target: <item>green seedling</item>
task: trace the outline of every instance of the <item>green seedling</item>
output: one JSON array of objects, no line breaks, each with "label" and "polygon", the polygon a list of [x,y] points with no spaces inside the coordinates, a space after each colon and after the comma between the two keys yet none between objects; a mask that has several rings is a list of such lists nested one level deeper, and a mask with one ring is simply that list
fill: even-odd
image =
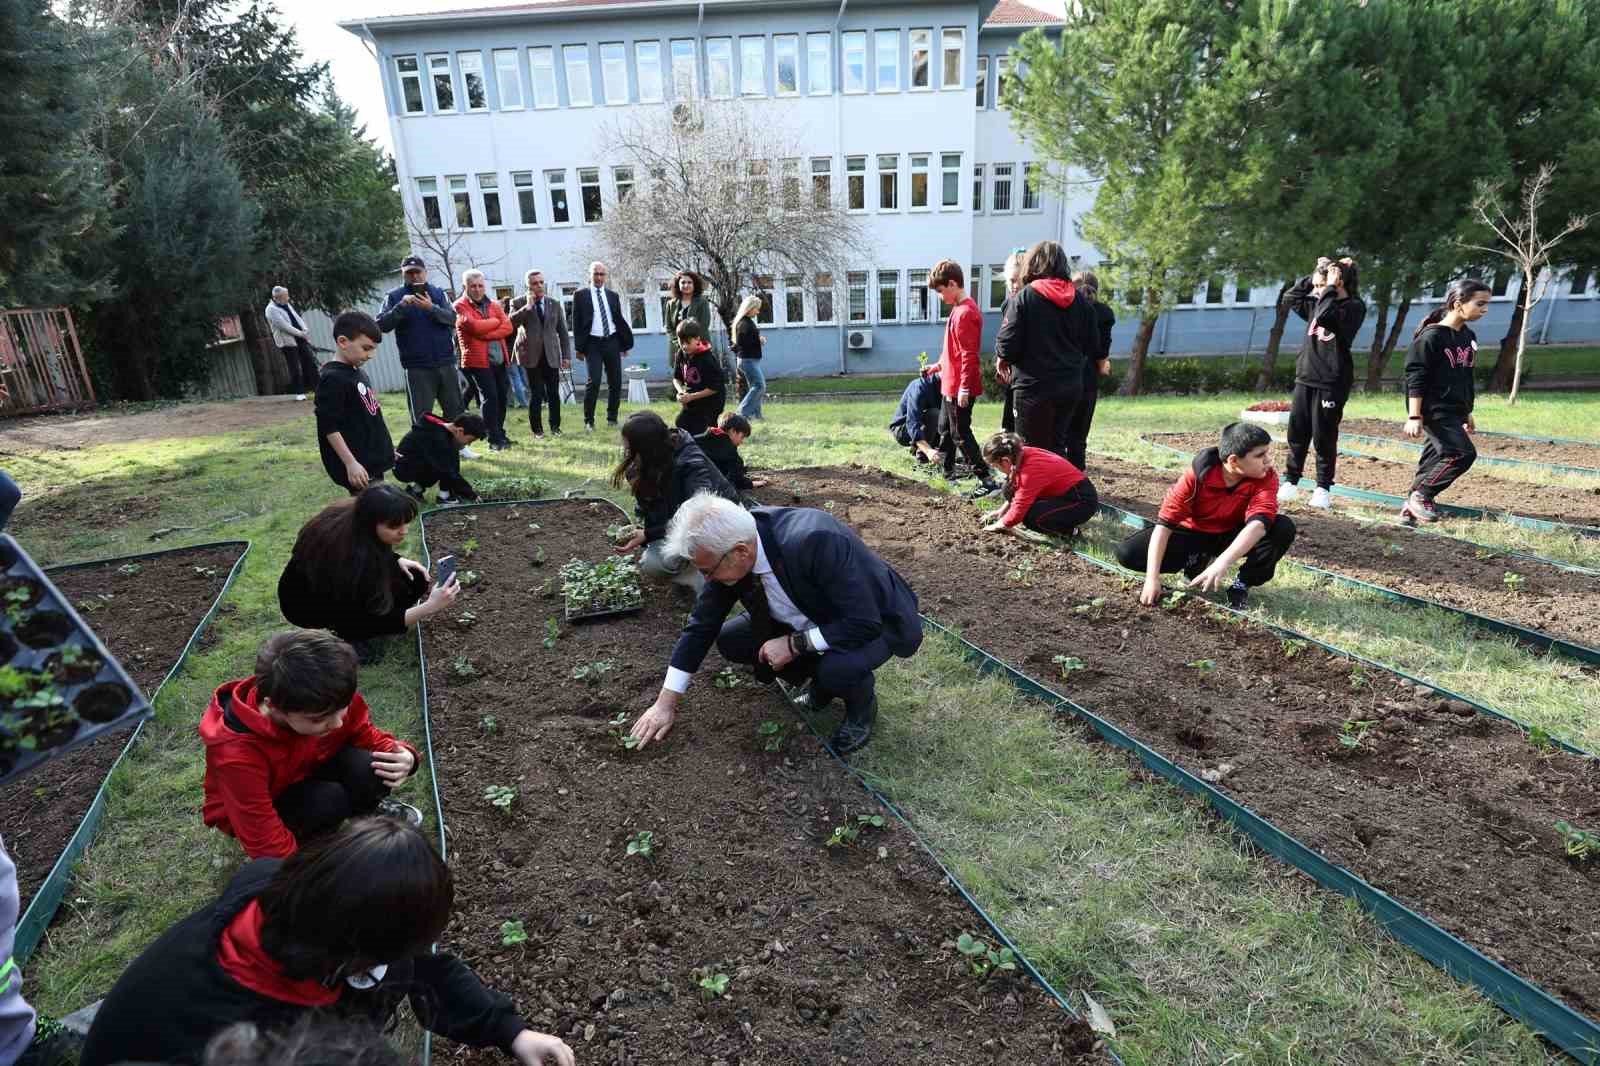
[{"label": "green seedling", "polygon": [[554,649],[559,638],[559,626],[554,618],[548,618],[545,624],[545,636],[542,641],[543,647],[547,649]]},{"label": "green seedling", "polygon": [[487,479],[475,484],[482,500],[530,499],[545,495],[550,487],[544,482],[534,477],[501,477]]},{"label": "green seedling", "polygon": [[1058,666],[1064,679],[1068,677],[1071,672],[1085,670],[1085,665],[1080,658],[1058,654],[1052,657],[1052,662]]},{"label": "green seedling", "polygon": [[1297,639],[1283,639],[1280,644],[1287,659],[1292,659],[1309,648],[1308,641]]},{"label": "green seedling", "polygon": [[713,680],[715,687],[722,689],[731,689],[739,686],[742,682],[737,672],[731,667],[725,667],[715,674]]},{"label": "green seedling", "polygon": [[47,684],[51,679],[49,674],[24,670],[9,666],[0,667],[0,698],[14,699],[33,691],[42,684]]},{"label": "green seedling", "polygon": [[469,610],[458,616],[456,620],[458,625],[463,628],[470,628],[478,622],[478,617],[475,612]]},{"label": "green seedling", "polygon": [[533,567],[542,567],[547,560],[547,555],[543,546],[536,546],[532,555],[531,559]]},{"label": "green seedling", "polygon": [[703,998],[709,1001],[721,998],[726,995],[731,980],[726,973],[713,973],[701,978],[698,983]]},{"label": "green seedling", "polygon": [[634,750],[641,746],[642,741],[628,732],[630,717],[627,712],[620,712],[608,721],[608,734],[625,750]]},{"label": "green seedling", "polygon": [[1553,751],[1555,746],[1550,734],[1540,726],[1536,725],[1530,727],[1527,733],[1527,738],[1532,746],[1541,753],[1549,753]]},{"label": "green seedling", "polygon": [[1352,719],[1344,722],[1338,739],[1341,745],[1347,750],[1354,751],[1360,748],[1371,731],[1378,723],[1373,720],[1358,720]]},{"label": "green seedling", "polygon": [[1107,602],[1105,597],[1096,597],[1087,603],[1078,605],[1073,608],[1074,613],[1087,615],[1094,619],[1099,619]]},{"label": "green seedling", "polygon": [[1202,675],[1206,675],[1215,671],[1217,667],[1215,660],[1209,659],[1198,659],[1200,660],[1190,661],[1186,665],[1197,670]]},{"label": "green seedling", "polygon": [[465,655],[456,657],[451,666],[452,672],[457,676],[462,678],[477,676],[479,672]]},{"label": "green seedling", "polygon": [[458,581],[463,588],[469,588],[474,586],[481,580],[481,576],[477,571],[471,570],[466,570],[458,572]]},{"label": "green seedling", "polygon": [[59,654],[63,666],[76,666],[89,661],[89,655],[83,647],[78,645],[66,645],[61,648]]},{"label": "green seedling", "polygon": [[626,846],[626,855],[630,857],[636,855],[640,855],[653,863],[655,845],[653,832],[648,830],[642,830],[628,839]]},{"label": "green seedling", "polygon": [[1492,559],[1498,556],[1499,552],[1489,548],[1479,548],[1474,553],[1474,557],[1479,560],[1487,560]]},{"label": "green seedling", "polygon": [[192,569],[195,574],[209,579],[213,579],[218,575],[218,571],[215,567],[195,566]]},{"label": "green seedling", "polygon": [[1187,598],[1187,594],[1180,590],[1176,590],[1165,597],[1161,602],[1161,607],[1169,610],[1174,609],[1178,606]]},{"label": "green seedling", "polygon": [[1016,971],[1015,956],[1009,946],[997,950],[990,948],[983,940],[962,932],[956,943],[957,950],[965,957],[973,976],[984,982],[997,973],[1007,973]]},{"label": "green seedling", "polygon": [[1020,561],[1008,571],[1008,579],[1025,587],[1032,587],[1035,570],[1035,565],[1031,560],[1025,559]]},{"label": "green seedling", "polygon": [[141,564],[134,562],[130,562],[122,565],[117,568],[118,572],[124,575],[131,576],[136,575],[141,572],[142,568]]},{"label": "green seedling", "polygon": [[638,532],[638,527],[631,523],[614,523],[606,527],[606,534],[609,540],[615,543],[620,543],[629,539]]},{"label": "green seedling", "polygon": [[19,623],[30,599],[30,592],[25,588],[15,588],[6,593],[4,598],[6,602],[5,613],[13,625]]},{"label": "green seedling", "polygon": [[598,682],[603,676],[616,668],[616,661],[611,659],[602,659],[583,664],[573,669],[571,675],[573,679],[591,683]]},{"label": "green seedling", "polygon": [[1382,547],[1382,553],[1384,557],[1391,558],[1403,553],[1403,549],[1397,544],[1392,541],[1385,540],[1381,541]]},{"label": "green seedling", "polygon": [[1358,665],[1352,669],[1349,678],[1349,683],[1351,688],[1358,691],[1364,689],[1368,686],[1369,680],[1362,666]]},{"label": "green seedling", "polygon": [[486,734],[491,735],[498,733],[499,729],[499,724],[497,718],[492,715],[485,715],[479,721],[480,730]]},{"label": "green seedling", "polygon": [[466,540],[462,545],[458,553],[461,558],[469,558],[476,552],[479,547],[479,541],[474,537]]},{"label": "green seedling", "polygon": [[1600,834],[1580,829],[1563,820],[1556,823],[1555,827],[1562,838],[1566,855],[1581,862],[1600,855]]},{"label": "green seedling", "polygon": [[555,595],[554,579],[548,579],[539,586],[538,593],[542,598],[551,598]]},{"label": "green seedling", "polygon": [[614,556],[593,565],[574,559],[563,566],[560,573],[568,615],[634,607],[643,600],[637,563],[630,557]]},{"label": "green seedling", "polygon": [[1508,590],[1514,593],[1519,592],[1525,584],[1525,578],[1516,572],[1506,571],[1503,578],[1503,583]]},{"label": "green seedling", "polygon": [[542,527],[539,523],[534,522],[527,525],[528,530],[532,532],[536,532],[540,531]]},{"label": "green seedling", "polygon": [[844,825],[836,826],[825,844],[826,847],[833,848],[854,844],[862,832],[868,829],[882,829],[885,824],[884,816],[876,814],[859,814],[853,822],[847,820]]},{"label": "green seedling", "polygon": [[509,947],[526,943],[530,939],[521,920],[509,920],[502,923],[501,928],[502,945]]},{"label": "green seedling", "polygon": [[488,802],[504,811],[509,811],[518,794],[516,787],[497,785],[490,785],[485,788],[484,797]]},{"label": "green seedling", "polygon": [[762,722],[758,728],[758,735],[764,739],[763,750],[770,752],[777,752],[782,750],[785,740],[785,728],[783,724],[773,720],[767,720]]}]

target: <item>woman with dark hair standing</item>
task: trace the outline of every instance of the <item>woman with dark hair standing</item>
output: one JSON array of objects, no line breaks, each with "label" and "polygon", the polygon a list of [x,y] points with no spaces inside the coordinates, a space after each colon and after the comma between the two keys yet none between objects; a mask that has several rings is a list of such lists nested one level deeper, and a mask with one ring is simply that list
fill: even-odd
[{"label": "woman with dark hair standing", "polygon": [[1066,458],[1080,470],[1086,470],[1087,441],[1097,403],[1100,379],[1110,373],[1110,349],[1112,332],[1116,320],[1112,309],[1098,298],[1099,279],[1092,271],[1079,271],[1071,279],[1080,297],[1093,311],[1096,327],[1097,348],[1085,361],[1083,371],[1083,391],[1069,427]]},{"label": "woman with dark hair standing", "polygon": [[680,359],[680,349],[676,334],[677,325],[685,319],[691,318],[699,322],[710,337],[712,330],[712,312],[709,299],[705,296],[703,279],[693,271],[681,270],[673,277],[670,284],[670,297],[665,310],[665,325],[669,349],[669,370],[676,370]]},{"label": "woman with dark hair standing", "polygon": [[1481,318],[1488,310],[1492,289],[1480,279],[1457,279],[1448,288],[1443,305],[1425,317],[1415,334],[1404,366],[1408,413],[1403,432],[1411,439],[1427,435],[1416,477],[1399,517],[1408,524],[1434,522],[1439,518],[1432,501],[1472,466],[1478,454],[1469,436],[1474,430],[1476,336],[1467,324]]},{"label": "woman with dark hair standing", "polygon": [[698,593],[706,580],[685,558],[664,555],[661,542],[671,518],[685,501],[704,490],[738,503],[738,493],[687,432],[670,427],[653,411],[640,411],[627,418],[620,429],[625,451],[611,478],[614,488],[629,487],[636,500],[636,511],[644,528],[615,549],[622,555],[644,547],[639,567],[644,574],[667,578]]},{"label": "woman with dark hair standing", "polygon": [[1353,382],[1352,344],[1366,314],[1365,304],[1358,296],[1358,270],[1354,260],[1347,257],[1336,261],[1322,256],[1313,274],[1300,279],[1285,296],[1292,310],[1308,322],[1307,333],[1296,362],[1296,373],[1288,433],[1288,457],[1278,496],[1279,503],[1295,501],[1308,450],[1315,446],[1317,483],[1309,502],[1312,507],[1330,508],[1337,461],[1338,431]]},{"label": "woman with dark hair standing", "polygon": [[287,621],[301,628],[330,630],[355,646],[364,663],[374,662],[381,652],[374,639],[403,633],[409,626],[451,607],[460,591],[454,578],[444,586],[433,586],[426,567],[393,551],[407,538],[409,524],[419,513],[416,501],[396,486],[381,483],[370,486],[355,497],[332,504],[312,518],[301,530],[278,585],[279,605]]},{"label": "woman with dark hair standing", "polygon": [[1053,451],[1065,458],[1072,421],[1082,395],[1084,366],[1100,348],[1094,314],[1070,280],[1070,262],[1059,243],[1047,239],[1034,245],[1024,258],[1020,290],[1010,301],[996,340],[997,365],[1004,365],[1012,376],[1016,431],[1028,445]]},{"label": "woman with dark hair standing", "polygon": [[102,1066],[131,1061],[198,1065],[212,1036],[241,1021],[268,1031],[288,1029],[312,1013],[390,1027],[400,1001],[408,998],[419,1021],[432,1032],[474,1047],[499,1047],[524,1066],[574,1066],[573,1052],[558,1037],[530,1030],[508,998],[484,987],[475,974],[454,956],[430,951],[451,917],[454,888],[450,871],[420,832],[395,820],[378,817],[353,820],[286,859],[254,859],[236,873],[220,898],[173,926],[131,964],[104,1000],[88,1034],[79,1066]]}]

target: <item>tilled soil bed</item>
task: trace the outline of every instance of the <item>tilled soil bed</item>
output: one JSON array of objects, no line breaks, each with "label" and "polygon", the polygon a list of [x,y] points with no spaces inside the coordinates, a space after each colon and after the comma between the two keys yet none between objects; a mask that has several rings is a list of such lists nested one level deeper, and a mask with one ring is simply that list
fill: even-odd
[{"label": "tilled soil bed", "polygon": [[[980,983],[953,946],[960,934],[986,931],[907,832],[891,819],[846,848],[823,845],[835,827],[876,811],[869,797],[796,722],[776,695],[712,656],[697,679],[665,744],[630,753],[610,734],[617,714],[636,716],[652,703],[689,602],[658,583],[647,585],[641,614],[559,628],[553,647],[544,647],[547,620],[562,617],[559,568],[572,557],[594,563],[609,551],[604,527],[619,520],[610,507],[565,501],[437,514],[426,521],[431,554],[458,553],[470,537],[480,545],[460,566],[480,574],[452,613],[426,625],[427,680],[437,768],[458,892],[445,945],[517,1001],[530,1025],[564,1035],[585,1064],[615,1066],[675,1063],[777,1064],[856,1063],[1085,1063],[1106,1061],[1092,1033],[1034,984],[1014,975]],[[724,998],[705,1000],[697,982],[710,971],[731,979]],[[767,752],[758,729],[765,720],[784,724],[783,751]],[[643,830],[654,834],[654,858],[626,855],[626,843]],[[449,1061],[499,1063],[499,1054],[450,1047]],[[516,947],[503,944],[502,923],[520,921],[529,939]],[[493,785],[516,790],[508,808],[494,807],[484,794]]]},{"label": "tilled soil bed", "polygon": [[[1480,455],[1536,463],[1594,468],[1600,472],[1600,444],[1576,444],[1547,440],[1525,440],[1518,437],[1496,435],[1492,432],[1479,432],[1472,437]],[[1396,444],[1415,445],[1420,443],[1404,436],[1401,430],[1402,422],[1377,419],[1347,419],[1341,423],[1341,432],[1392,439]],[[1358,443],[1357,450],[1363,450]]]},{"label": "tilled soil bed", "polygon": [[[1550,521],[1587,526],[1600,526],[1600,488],[1560,487],[1505,480],[1490,473],[1493,467],[1475,467],[1467,472],[1439,497],[1439,503],[1506,512]],[[1378,458],[1340,455],[1336,471],[1338,484],[1403,497],[1408,494],[1415,475],[1415,464]],[[1216,434],[1205,433],[1182,434],[1149,434],[1144,439],[1190,454],[1216,445]],[[1271,448],[1271,461],[1280,474],[1287,462],[1287,446],[1275,442]],[[1302,478],[1301,488],[1307,492],[1313,487],[1314,453],[1308,458],[1307,476]],[[1463,521],[1441,515],[1444,522]]]},{"label": "tilled soil bed", "polygon": [[[920,594],[924,613],[961,629],[968,639],[1111,721],[1192,772],[1214,781],[1251,809],[1592,1017],[1600,1017],[1600,937],[1592,920],[1600,863],[1577,864],[1567,858],[1554,823],[1600,824],[1600,770],[1576,757],[1536,750],[1518,729],[1374,668],[1362,668],[1188,596],[1169,608],[1140,607],[1135,585],[1068,552],[980,531],[980,518],[970,503],[876,470],[831,468],[777,473],[759,496],[772,504],[828,506],[895,565]],[[1054,656],[1071,656],[1084,664],[1064,677]]]},{"label": "tilled soil bed", "polygon": [[[192,637],[195,629],[217,598],[243,548],[201,548],[136,560],[137,571],[124,573],[119,562],[49,574],[52,580],[145,693],[152,696]],[[111,767],[128,741],[129,729],[105,735],[0,788],[0,837],[16,862],[22,909],[41,885],[82,820]]]},{"label": "tilled soil bed", "polygon": [[[1298,532],[1288,558],[1405,593],[1522,626],[1591,647],[1600,648],[1600,578],[1570,572],[1525,558],[1508,556],[1469,542],[1418,533],[1408,527],[1376,525],[1306,507],[1295,507],[1290,513]],[[1153,520],[1175,474],[1099,455],[1089,457],[1089,474],[1104,502]],[[1506,574],[1513,575],[1521,581],[1508,586]]]}]

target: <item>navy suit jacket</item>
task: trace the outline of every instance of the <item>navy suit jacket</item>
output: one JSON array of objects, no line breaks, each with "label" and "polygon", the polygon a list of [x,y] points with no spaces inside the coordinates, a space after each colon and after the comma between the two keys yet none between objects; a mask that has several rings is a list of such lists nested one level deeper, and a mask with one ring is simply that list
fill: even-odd
[{"label": "navy suit jacket", "polygon": [[[855,532],[825,511],[808,508],[758,508],[752,509],[762,547],[778,581],[795,606],[819,627],[830,650],[847,651],[862,648],[882,637],[894,655],[905,658],[915,653],[923,638],[917,598],[899,574],[862,542]],[[672,653],[670,665],[693,674],[714,644],[735,601],[750,606],[759,579],[753,572],[734,585],[708,581]]]}]

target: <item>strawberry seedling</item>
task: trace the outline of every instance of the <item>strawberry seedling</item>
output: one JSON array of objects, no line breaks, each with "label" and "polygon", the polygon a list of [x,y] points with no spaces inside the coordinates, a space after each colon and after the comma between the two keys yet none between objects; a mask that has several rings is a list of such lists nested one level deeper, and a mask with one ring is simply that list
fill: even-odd
[{"label": "strawberry seedling", "polygon": [[1096,597],[1087,603],[1078,605],[1073,608],[1074,613],[1086,615],[1095,620],[1100,619],[1107,602],[1106,597]]},{"label": "strawberry seedling", "polygon": [[518,795],[515,787],[499,785],[490,785],[485,788],[484,798],[494,806],[508,812]]},{"label": "strawberry seedling", "polygon": [[466,678],[477,676],[479,672],[465,655],[456,657],[451,666],[452,673],[459,677]]},{"label": "strawberry seedling", "polygon": [[547,649],[554,649],[559,638],[559,626],[554,618],[548,618],[545,624],[545,635],[542,641],[543,647]]},{"label": "strawberry seedling", "polygon": [[715,687],[722,689],[731,689],[739,686],[742,682],[737,672],[731,667],[725,667],[715,674],[713,680]]},{"label": "strawberry seedling", "polygon": [[1025,587],[1032,587],[1035,568],[1034,563],[1030,560],[1025,559],[1020,561],[1007,572],[1008,579]]},{"label": "strawberry seedling", "polygon": [[854,844],[865,829],[882,829],[885,824],[884,816],[877,814],[859,814],[853,822],[847,820],[844,825],[836,826],[825,844],[826,847],[833,848]]},{"label": "strawberry seedling", "polygon": [[1161,607],[1170,610],[1174,609],[1180,605],[1186,598],[1186,593],[1180,590],[1172,592],[1161,601]]},{"label": "strawberry seedling", "polygon": [[1557,822],[1555,827],[1562,838],[1566,855],[1581,862],[1600,855],[1600,834],[1579,829],[1564,820]]},{"label": "strawberry seedling", "polygon": [[531,557],[531,562],[534,567],[542,567],[547,560],[547,555],[543,546],[536,546]]},{"label": "strawberry seedling", "polygon": [[762,722],[758,728],[758,735],[764,739],[763,750],[770,752],[778,752],[782,750],[785,740],[785,728],[782,723],[772,720],[767,720]]},{"label": "strawberry seedling", "polygon": [[643,741],[627,732],[631,716],[626,712],[620,712],[608,721],[608,734],[615,740],[619,747],[630,751],[638,748]]},{"label": "strawberry seedling", "polygon": [[616,661],[611,659],[602,659],[579,665],[573,669],[571,675],[573,679],[583,681],[587,683],[596,683],[607,673],[613,671],[616,667]]},{"label": "strawberry seedling", "polygon": [[477,623],[478,617],[475,612],[469,610],[457,617],[456,622],[462,628],[470,628]]},{"label": "strawberry seedling", "polygon": [[1527,731],[1527,738],[1530,744],[1538,751],[1543,754],[1552,752],[1555,746],[1550,734],[1540,726],[1534,725]]},{"label": "strawberry seedling", "polygon": [[725,997],[731,980],[726,973],[709,973],[697,982],[703,998],[709,1001]]},{"label": "strawberry seedling", "polygon": [[1186,665],[1197,670],[1202,676],[1207,675],[1215,671],[1217,667],[1215,660],[1211,659],[1198,659],[1200,660],[1190,661]]},{"label": "strawberry seedling", "polygon": [[134,562],[129,562],[117,567],[118,573],[128,576],[136,575],[141,572],[142,568],[141,564]]},{"label": "strawberry seedling", "polygon": [[1349,676],[1349,683],[1352,690],[1363,690],[1368,686],[1369,680],[1362,666],[1356,665],[1352,670]]},{"label": "strawberry seedling", "polygon": [[653,861],[655,848],[653,831],[642,830],[628,839],[626,846],[626,856],[640,855],[652,863]]},{"label": "strawberry seedling", "polygon": [[479,547],[479,541],[475,538],[468,538],[462,545],[458,553],[461,558],[471,558]]},{"label": "strawberry seedling", "polygon": [[1286,658],[1293,659],[1299,654],[1307,650],[1309,646],[1308,641],[1297,639],[1285,639],[1281,641],[1282,649]]},{"label": "strawberry seedling", "polygon": [[1521,575],[1511,571],[1506,571],[1503,578],[1503,583],[1507,589],[1513,593],[1519,592],[1525,584],[1525,578]]},{"label": "strawberry seedling", "polygon": [[493,735],[499,732],[499,724],[497,718],[492,715],[485,715],[480,720],[479,725],[480,731],[488,735]]},{"label": "strawberry seedling", "polygon": [[1058,666],[1064,679],[1068,677],[1072,672],[1084,670],[1086,666],[1080,658],[1058,654],[1052,657],[1052,662]]},{"label": "strawberry seedling", "polygon": [[1341,727],[1339,742],[1346,750],[1353,752],[1359,749],[1377,722],[1373,720],[1361,720],[1351,719],[1344,722]]},{"label": "strawberry seedling", "polygon": [[524,944],[530,939],[521,920],[509,920],[502,923],[501,928],[502,945],[509,947]]},{"label": "strawberry seedling", "polygon": [[996,950],[990,947],[983,941],[966,933],[962,933],[956,943],[957,950],[965,957],[972,973],[979,981],[986,981],[995,974],[1016,971],[1015,956],[1011,948],[1005,947]]},{"label": "strawberry seedling", "polygon": [[481,576],[477,571],[471,570],[467,570],[458,572],[458,580],[460,585],[464,588],[469,588],[474,586],[481,580]]}]

